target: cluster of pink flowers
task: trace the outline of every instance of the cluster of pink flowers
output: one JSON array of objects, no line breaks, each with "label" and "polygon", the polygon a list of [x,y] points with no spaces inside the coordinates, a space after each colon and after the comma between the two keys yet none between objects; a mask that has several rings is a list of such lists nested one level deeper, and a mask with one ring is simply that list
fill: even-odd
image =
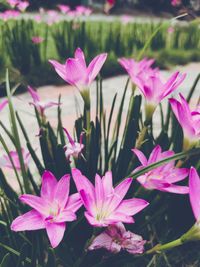
[{"label": "cluster of pink flowers", "polygon": [[0,19],[4,20],[2,21],[6,21],[8,20],[17,18],[20,14],[20,12],[16,10],[7,10],[4,12],[0,13]]},{"label": "cluster of pink flowers", "polygon": [[[114,232],[115,225],[122,222],[129,223],[134,223],[133,215],[145,208],[149,204],[145,200],[133,198],[128,200],[123,200],[131,184],[132,180],[130,177],[126,179],[114,188],[112,184],[112,176],[111,172],[107,172],[103,178],[97,175],[95,178],[95,187],[78,169],[72,169],[72,176],[76,185],[78,192],[69,196],[70,186],[70,175],[65,175],[58,181],[52,173],[48,171],[45,171],[42,177],[42,184],[40,197],[28,194],[21,195],[20,200],[30,206],[32,210],[18,217],[12,222],[11,229],[15,231],[46,229],[52,247],[57,247],[63,238],[66,227],[66,222],[70,222],[76,220],[76,212],[83,204],[86,208],[85,217],[92,226],[103,227],[111,226],[108,232],[112,240],[116,240],[118,238]],[[143,248],[144,242],[142,238],[130,232],[123,230],[121,225],[121,247],[126,249],[132,253],[139,253],[143,252]],[[89,248],[92,249],[92,244]],[[112,233],[110,232],[113,227]]]},{"label": "cluster of pink flowers", "polygon": [[[145,200],[137,198],[124,199],[132,183],[132,178],[126,178],[117,185],[113,186],[113,181],[112,172],[108,171],[102,178],[97,173],[94,179],[85,177],[80,170],[76,168],[72,168],[71,174],[77,190],[77,193],[69,195],[70,189],[70,174],[66,174],[59,180],[49,171],[45,171],[42,177],[42,182],[40,196],[36,196],[28,194],[20,195],[20,200],[24,203],[30,206],[32,210],[18,217],[12,222],[11,229],[15,231],[46,229],[52,247],[57,247],[62,240],[66,229],[66,223],[77,220],[76,213],[81,207],[85,209],[84,214],[87,221],[92,227],[106,228],[92,240],[88,247],[89,250],[104,248],[114,253],[124,250],[132,254],[138,254],[143,253],[145,241],[141,236],[126,230],[124,223],[131,224],[135,222],[133,216],[147,207],[150,204]],[[196,169],[179,168],[175,165],[175,161],[170,161],[143,174],[137,177],[137,181],[147,190],[158,190],[164,192],[180,194],[189,194],[192,207],[195,217],[198,223],[200,216],[200,181]],[[185,74],[180,74],[176,72],[165,82],[161,82],[159,70],[151,68],[154,61],[145,59],[139,62],[137,62],[132,59],[120,59],[119,61],[128,73],[132,80],[142,92],[148,104],[152,105],[154,110],[160,101],[177,88],[185,78]],[[107,54],[104,53],[95,57],[87,68],[83,51],[79,47],[75,52],[75,58],[71,58],[67,59],[65,64],[61,64],[53,60],[50,61],[58,74],[66,81],[77,88],[80,92],[89,88],[91,84],[97,76],[106,60]],[[183,129],[185,139],[190,143],[191,147],[195,146],[199,141],[200,137],[200,110],[199,106],[194,110],[191,111],[188,104],[182,95],[180,94],[181,102],[175,99],[170,98],[170,103],[173,111]],[[159,161],[174,156],[174,151],[162,151],[161,147],[157,144],[148,158],[139,149],[133,148],[133,152],[142,164],[133,171],[134,174],[148,166]],[[63,148],[68,162],[81,156],[84,149],[83,138],[83,132],[80,136],[79,143],[75,141],[66,129],[64,129],[69,143]],[[40,116],[44,118],[46,109],[60,104],[51,101],[43,103],[35,90],[29,86],[28,89],[33,101],[31,103],[35,108]],[[20,168],[19,158],[16,152],[11,151],[9,157],[4,157],[2,161],[2,166],[11,167],[10,158],[11,157],[16,168]],[[22,149],[25,165],[28,166],[29,158],[31,156]],[[189,186],[175,184],[185,179],[189,174]],[[7,102],[2,102],[0,106],[3,109]]]},{"label": "cluster of pink flowers", "polygon": [[87,16],[91,15],[92,11],[92,9],[84,6],[78,5],[80,6],[78,6],[74,9],[70,9],[70,7],[66,5],[61,4],[56,6],[58,7],[58,8],[62,14],[67,14],[67,15],[72,17]]},{"label": "cluster of pink flowers", "polygon": [[42,8],[39,13],[40,14],[38,14],[34,16],[34,20],[38,23],[42,22],[43,21],[47,23],[49,25],[51,25],[58,22],[62,19],[63,19],[63,15],[66,17],[73,19],[75,19],[81,16],[87,16],[91,15],[92,11],[93,10],[89,8],[84,6],[77,6],[76,9],[72,10],[68,5],[61,4],[57,5],[57,6],[60,12],[59,12],[55,10],[48,10],[45,12]]},{"label": "cluster of pink flowers", "polygon": [[[10,6],[13,9],[7,10],[5,11],[0,13],[0,20],[1,18],[4,22],[5,21],[19,17],[20,14],[26,10],[29,5],[29,3],[28,1],[12,0],[7,0],[7,2]],[[16,9],[16,10],[14,9],[15,7]]]},{"label": "cluster of pink flowers", "polygon": [[13,8],[17,8],[19,11],[24,12],[30,4],[29,3],[28,1],[14,0],[7,0],[7,3]]},{"label": "cluster of pink flowers", "polygon": [[[163,82],[163,78],[160,73],[158,68],[152,68],[154,60],[145,58],[139,62],[137,62],[133,59],[120,58],[119,62],[121,65],[127,72],[133,82],[145,97],[146,105],[146,118],[147,120],[151,119],[154,112],[159,103],[179,87],[186,77],[186,74],[182,74],[177,71],[173,73],[169,79]],[[75,52],[75,58],[70,58],[66,60],[65,64],[61,64],[53,59],[49,61],[54,67],[59,76],[67,82],[77,88],[81,92],[89,88],[101,69],[107,58],[107,54],[105,53],[96,56],[91,62],[87,68],[84,55],[84,53],[79,47]],[[188,145],[193,146],[199,141],[200,133],[200,114],[199,107],[195,110],[191,111],[188,104],[182,95],[180,95],[181,103],[172,98],[169,100],[173,111],[183,129],[185,140],[190,144]]]}]

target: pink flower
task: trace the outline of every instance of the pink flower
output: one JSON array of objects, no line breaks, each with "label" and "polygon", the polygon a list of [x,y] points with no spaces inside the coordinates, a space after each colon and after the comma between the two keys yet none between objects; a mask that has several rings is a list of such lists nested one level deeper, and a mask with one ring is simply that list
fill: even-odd
[{"label": "pink flower", "polygon": [[20,14],[20,12],[15,10],[8,10],[6,11],[0,15],[1,19],[4,19],[2,20],[6,21],[10,19],[13,19],[19,16]]},{"label": "pink flower", "polygon": [[76,216],[75,212],[80,208],[82,204],[78,193],[69,196],[70,184],[70,176],[68,175],[63,176],[58,182],[53,174],[49,171],[45,171],[42,177],[42,182],[41,195],[40,197],[28,194],[21,195],[20,200],[28,205],[34,209],[18,217],[12,222],[11,227],[12,231],[20,231],[46,229],[50,242],[53,248],[57,247],[63,238],[66,227],[66,222],[68,222],[76,220]]},{"label": "pink flower", "polygon": [[35,15],[34,18],[35,22],[39,23],[42,22],[42,17],[39,13],[38,15]]},{"label": "pink flower", "polygon": [[20,2],[17,0],[7,0],[7,3],[13,8]]},{"label": "pink flower", "polygon": [[79,143],[74,141],[67,130],[68,129],[63,128],[66,134],[69,141],[69,143],[68,144],[64,146],[65,151],[65,155],[68,161],[69,159],[70,161],[70,157],[72,157],[76,159],[80,156],[82,151],[84,147],[84,145],[82,143],[83,134],[81,134]]},{"label": "pink flower", "polygon": [[182,2],[181,0],[171,0],[171,5],[175,7],[178,6],[180,6]]},{"label": "pink flower", "polygon": [[43,42],[44,40],[44,38],[39,36],[33,36],[31,39],[34,44],[38,44]]},{"label": "pink flower", "polygon": [[168,33],[170,34],[174,33],[174,27],[170,26],[167,30]]},{"label": "pink flower", "polygon": [[184,242],[193,241],[199,241],[200,239],[200,178],[195,168],[193,167],[191,167],[189,175],[189,194],[190,202],[194,216],[196,220],[195,224],[184,234],[182,235],[180,239],[181,239],[184,244]]},{"label": "pink flower", "polygon": [[105,53],[99,55],[92,60],[88,67],[86,65],[85,59],[83,51],[79,48],[75,50],[75,58],[71,58],[67,59],[65,64],[61,64],[58,62],[54,60],[50,60],[49,62],[53,65],[56,71],[60,77],[70,84],[75,86],[80,90],[84,89],[88,89],[88,88],[95,79],[98,74],[100,71],[107,57],[107,54]]},{"label": "pink flower", "polygon": [[146,207],[149,203],[144,200],[135,198],[131,199],[123,200],[132,182],[132,178],[127,178],[114,188],[112,182],[112,173],[108,171],[102,179],[99,175],[96,175],[95,180],[95,186],[77,169],[72,169],[72,175],[78,191],[80,194],[83,204],[86,209],[85,216],[89,223],[94,226],[99,227],[105,227],[109,225],[115,224],[119,222],[130,223],[134,222],[132,216],[140,211]]},{"label": "pink flower", "polygon": [[198,222],[200,219],[200,178],[195,168],[191,167],[189,177],[189,193],[190,201],[194,216]]},{"label": "pink flower", "polygon": [[[154,74],[153,69],[150,68],[155,61],[154,59],[148,59],[144,58],[144,59],[138,62],[131,58],[127,59],[128,58],[120,58],[118,61],[122,67],[126,70],[130,77],[136,77],[140,74],[143,73],[148,70],[149,71],[151,70]],[[156,68],[155,70],[157,70]]]},{"label": "pink flower", "polygon": [[43,102],[41,101],[39,96],[36,90],[35,91],[32,87],[28,86],[28,90],[33,100],[33,102],[29,103],[33,105],[34,105],[37,110],[41,115],[42,116],[44,116],[44,113],[45,109],[49,108],[53,106],[57,106],[60,104],[58,103],[50,101],[48,102]]},{"label": "pink flower", "polygon": [[70,10],[67,15],[72,18],[76,18],[76,16],[78,16],[77,12],[74,10]]},{"label": "pink flower", "polygon": [[[138,177],[137,180],[144,188],[151,190],[155,189],[166,192],[181,194],[187,194],[189,189],[187,186],[180,186],[173,183],[181,181],[187,177],[188,173],[188,169],[184,168],[175,168],[175,161],[170,161],[172,162],[167,163],[156,168]],[[132,150],[139,160],[142,165],[135,169],[134,172],[148,166],[149,165],[174,155],[174,151],[169,151],[161,152],[161,148],[158,144],[153,150],[150,155],[148,161],[145,156],[140,150],[136,149],[132,149]]]},{"label": "pink flower", "polygon": [[149,105],[155,108],[162,100],[176,89],[182,83],[186,76],[186,74],[181,74],[177,71],[178,72],[173,73],[169,79],[165,82],[162,82],[160,75],[158,72],[152,75],[151,71],[145,75],[142,73],[137,76],[138,77],[131,75],[131,77],[132,81],[136,84],[144,96],[148,104]]},{"label": "pink flower", "polygon": [[59,13],[57,11],[53,10],[49,10],[48,12],[47,10],[47,24],[50,25],[51,25],[58,22],[60,19]]},{"label": "pink flower", "polygon": [[27,8],[29,6],[29,2],[27,1],[19,1],[17,5],[17,8],[22,12],[24,12]]},{"label": "pink flower", "polygon": [[189,144],[192,146],[199,142],[200,138],[200,111],[199,107],[192,111],[189,106],[186,100],[182,95],[183,94],[179,94],[180,96],[180,102],[175,99],[171,98],[169,101],[174,114],[175,115],[183,130],[184,134],[185,142],[185,146],[187,142]]},{"label": "pink flower", "polygon": [[91,250],[99,249],[103,248],[111,252],[112,253],[118,253],[122,250],[125,250],[131,254],[139,254],[143,253],[144,249],[144,245],[146,242],[142,237],[129,231],[127,231],[122,223],[118,223],[114,225],[111,225],[103,232],[94,239],[92,243],[89,247],[88,249]]},{"label": "pink flower", "polygon": [[62,13],[65,14],[69,11],[70,11],[70,7],[67,5],[60,4],[58,5],[57,6]]},{"label": "pink flower", "polygon": [[76,9],[76,14],[79,16],[83,15],[88,16],[92,13],[92,10],[91,9],[84,6],[77,6]]},{"label": "pink flower", "polygon": [[123,24],[127,24],[131,22],[132,21],[132,17],[128,15],[123,15],[121,18],[121,20]]},{"label": "pink flower", "polygon": [[0,104],[0,111],[2,111],[8,103],[8,102],[7,98],[6,100],[3,100]]},{"label": "pink flower", "polygon": [[[14,165],[17,170],[21,170],[21,167],[19,157],[17,151],[10,151],[9,154],[12,159]],[[0,164],[2,167],[6,167],[12,169],[13,169],[13,166],[8,155],[3,155],[3,156],[0,160]],[[21,150],[25,167],[28,168],[28,167],[30,160],[30,153],[24,149],[22,148]]]}]

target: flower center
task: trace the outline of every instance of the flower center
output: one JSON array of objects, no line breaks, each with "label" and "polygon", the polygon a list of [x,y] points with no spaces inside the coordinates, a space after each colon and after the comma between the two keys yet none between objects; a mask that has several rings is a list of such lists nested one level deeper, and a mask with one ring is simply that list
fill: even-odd
[{"label": "flower center", "polygon": [[57,202],[54,202],[50,207],[49,211],[49,215],[47,219],[49,222],[53,222],[54,218],[58,216],[60,212],[60,210],[59,206]]}]

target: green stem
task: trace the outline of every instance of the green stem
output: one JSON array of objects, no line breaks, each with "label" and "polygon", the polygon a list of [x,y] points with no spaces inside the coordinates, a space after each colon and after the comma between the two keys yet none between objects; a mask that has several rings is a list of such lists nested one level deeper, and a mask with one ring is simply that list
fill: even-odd
[{"label": "green stem", "polygon": [[85,120],[86,134],[86,159],[90,158],[89,157],[89,152],[90,148],[89,150],[90,140],[90,123],[91,119],[90,114],[90,92],[88,88],[85,89],[80,92],[82,97],[84,101],[84,108],[85,118],[86,122]]},{"label": "green stem", "polygon": [[181,238],[179,238],[175,240],[168,243],[162,245],[160,244],[157,245],[151,249],[147,251],[146,252],[145,254],[159,253],[160,252],[168,250],[181,245],[183,244],[183,240],[182,242]]},{"label": "green stem", "polygon": [[147,126],[144,126],[139,134],[138,138],[136,142],[135,148],[140,149],[140,148],[142,145],[144,141],[145,136],[147,132],[147,128],[148,130]]}]

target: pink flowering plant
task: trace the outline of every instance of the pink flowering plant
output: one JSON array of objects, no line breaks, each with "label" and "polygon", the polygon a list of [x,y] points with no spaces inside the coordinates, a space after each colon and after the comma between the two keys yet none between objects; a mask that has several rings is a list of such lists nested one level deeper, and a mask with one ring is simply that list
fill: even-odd
[{"label": "pink flowering plant", "polygon": [[[151,259],[151,254],[164,255],[161,253],[176,247],[200,239],[200,230],[199,226],[200,212],[199,200],[200,186],[199,174],[200,164],[199,158],[200,152],[199,144],[200,132],[200,111],[198,103],[196,107],[189,106],[192,95],[169,98],[172,93],[183,85],[186,74],[176,71],[168,79],[164,80],[158,68],[154,68],[154,60],[145,58],[139,61],[131,58],[120,58],[119,62],[129,76],[121,99],[117,104],[115,95],[109,110],[104,104],[103,82],[100,77],[101,71],[106,64],[107,52],[96,55],[89,64],[82,48],[76,48],[74,58],[63,58],[64,64],[51,58],[49,67],[58,74],[58,79],[62,79],[74,88],[74,93],[80,95],[79,99],[83,109],[82,114],[78,115],[73,128],[69,128],[68,121],[62,118],[62,96],[55,102],[51,100],[51,93],[46,100],[32,85],[27,86],[29,109],[35,113],[35,123],[30,130],[21,118],[19,109],[13,105],[12,89],[10,88],[8,71],[6,75],[7,100],[1,101],[0,112],[9,111],[10,126],[1,121],[0,143],[3,149],[0,159],[0,183],[1,189],[0,200],[1,210],[0,219],[1,239],[0,243],[2,260],[17,266],[34,266],[41,267],[60,266],[64,267],[127,266],[145,266]],[[159,105],[161,110],[163,99],[169,102],[167,114],[161,113],[161,125],[155,132],[154,117]],[[52,124],[48,116],[47,108],[58,114],[56,123]],[[29,137],[29,131],[35,131],[38,147],[33,146]],[[173,226],[171,209],[175,210],[180,230]],[[186,212],[191,219],[186,228],[181,228],[184,224],[182,217]],[[96,82],[96,102],[92,103],[91,93]],[[57,7],[64,13],[68,12],[67,6]],[[15,187],[9,177],[10,172],[16,181]],[[129,91],[129,102],[127,110],[125,100]],[[169,232],[170,222],[174,228],[174,232]],[[159,238],[154,234],[155,230],[161,234]],[[79,7],[78,12],[88,12]],[[190,201],[195,221],[190,208]]]}]

